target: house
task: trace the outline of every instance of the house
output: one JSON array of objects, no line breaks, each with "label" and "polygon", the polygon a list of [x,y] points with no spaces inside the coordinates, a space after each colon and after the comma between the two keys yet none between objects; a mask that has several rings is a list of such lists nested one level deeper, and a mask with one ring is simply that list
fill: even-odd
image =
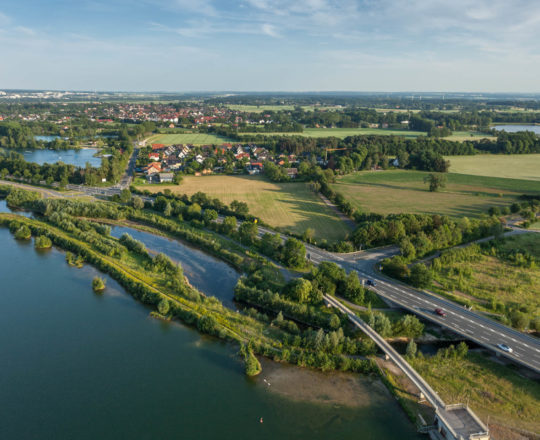
[{"label": "house", "polygon": [[202,164],[204,161],[204,157],[199,154],[195,157],[195,161],[196,161],[200,164]]},{"label": "house", "polygon": [[158,173],[158,178],[160,183],[168,183],[173,182],[174,176],[174,174],[172,173]]},{"label": "house", "polygon": [[157,144],[152,144],[152,150],[154,151],[164,149],[167,147],[163,144],[159,144],[155,143]]},{"label": "house", "polygon": [[149,165],[144,169],[144,173],[148,176],[152,175],[153,174],[158,173],[162,171],[161,167],[161,163],[158,163],[154,162]]},{"label": "house", "polygon": [[285,170],[287,174],[288,177],[292,179],[296,178],[298,175],[298,169],[296,168],[286,168]]},{"label": "house", "polygon": [[160,157],[159,153],[155,152],[153,152],[148,154],[149,159],[155,161],[159,161]]}]

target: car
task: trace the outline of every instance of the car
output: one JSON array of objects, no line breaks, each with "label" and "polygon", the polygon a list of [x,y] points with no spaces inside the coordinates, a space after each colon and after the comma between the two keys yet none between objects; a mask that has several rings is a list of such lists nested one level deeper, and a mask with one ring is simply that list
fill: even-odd
[{"label": "car", "polygon": [[446,316],[446,312],[442,309],[440,308],[436,308],[435,311],[436,314],[442,317],[445,317]]},{"label": "car", "polygon": [[506,352],[511,353],[513,352],[513,349],[505,344],[501,343],[496,345],[498,346],[497,347],[502,350]]},{"label": "car", "polygon": [[373,286],[374,288],[377,284],[376,281],[368,279],[366,282],[366,284],[369,286]]}]

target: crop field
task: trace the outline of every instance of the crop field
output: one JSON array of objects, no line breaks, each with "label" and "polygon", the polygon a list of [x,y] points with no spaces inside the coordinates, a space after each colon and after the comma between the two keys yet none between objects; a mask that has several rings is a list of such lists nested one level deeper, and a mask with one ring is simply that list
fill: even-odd
[{"label": "crop field", "polygon": [[148,185],[139,188],[157,192],[168,188],[175,193],[189,195],[201,191],[228,204],[234,200],[244,201],[248,204],[251,214],[260,218],[269,225],[301,234],[308,228],[313,228],[315,232],[315,237],[321,239],[325,238],[330,242],[343,239],[350,231],[346,224],[338,218],[335,212],[325,205],[320,198],[311,191],[305,183],[273,183],[258,177],[222,176],[207,176],[199,177],[187,176],[180,185],[164,186],[160,185],[155,187]]},{"label": "crop field", "polygon": [[482,176],[493,176],[511,179],[520,179],[540,181],[540,154],[518,154],[514,155],[485,155],[463,156],[449,156],[445,158],[450,160],[450,172],[462,174]]},{"label": "crop field", "polygon": [[465,216],[472,217],[487,213],[488,209],[493,206],[503,207],[508,206],[515,201],[520,194],[540,192],[540,182],[533,181],[448,173],[446,187],[438,192],[429,192],[427,184],[422,181],[429,173],[420,171],[398,170],[388,170],[386,171],[364,171],[338,178],[337,183],[332,184],[332,188],[341,193],[357,208],[364,212],[373,212],[382,214],[399,213],[414,213],[441,214],[457,217]]},{"label": "crop field", "polygon": [[212,134],[200,133],[181,133],[177,134],[160,134],[153,136],[148,140],[147,144],[158,143],[167,145],[176,144],[208,145],[217,144],[215,145],[220,145],[226,142],[231,142],[231,140],[229,139]]}]

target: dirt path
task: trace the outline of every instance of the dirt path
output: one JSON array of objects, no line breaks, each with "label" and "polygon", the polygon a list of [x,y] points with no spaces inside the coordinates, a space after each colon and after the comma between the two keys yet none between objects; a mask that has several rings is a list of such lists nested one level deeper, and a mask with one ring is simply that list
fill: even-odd
[{"label": "dirt path", "polygon": [[318,192],[318,194],[321,199],[329,208],[333,210],[340,219],[352,230],[353,230],[357,227],[356,226],[355,222],[343,214],[338,208],[335,204],[334,204],[322,194]]}]

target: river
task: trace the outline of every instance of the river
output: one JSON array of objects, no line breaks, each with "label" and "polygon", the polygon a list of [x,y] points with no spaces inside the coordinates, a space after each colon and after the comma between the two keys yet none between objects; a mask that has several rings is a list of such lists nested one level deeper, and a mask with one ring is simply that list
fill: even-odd
[{"label": "river", "polygon": [[503,130],[508,132],[511,133],[522,131],[531,131],[537,134],[540,134],[540,125],[525,125],[509,124],[507,125],[495,125],[491,128],[497,129],[495,130],[501,131]]},{"label": "river", "polygon": [[[379,382],[356,375],[324,374],[264,361],[264,373],[257,379],[247,379],[236,355],[237,347],[203,336],[181,324],[167,323],[149,317],[149,309],[138,303],[108,276],[104,295],[93,294],[90,281],[97,271],[89,266],[79,269],[68,266],[61,250],[35,251],[32,242],[17,242],[6,228],[0,228],[0,280],[0,390],[0,439],[156,439],[160,438],[219,439],[414,439],[419,438],[395,400]],[[264,379],[274,383],[269,387]],[[8,210],[3,204],[0,211]]]},{"label": "river", "polygon": [[25,160],[29,162],[34,162],[41,165],[45,163],[51,164],[61,161],[66,164],[71,164],[80,167],[84,167],[88,161],[93,167],[99,167],[101,164],[101,157],[93,157],[98,150],[95,148],[85,148],[77,150],[72,149],[68,150],[52,150],[48,149],[25,151],[23,153]]}]

